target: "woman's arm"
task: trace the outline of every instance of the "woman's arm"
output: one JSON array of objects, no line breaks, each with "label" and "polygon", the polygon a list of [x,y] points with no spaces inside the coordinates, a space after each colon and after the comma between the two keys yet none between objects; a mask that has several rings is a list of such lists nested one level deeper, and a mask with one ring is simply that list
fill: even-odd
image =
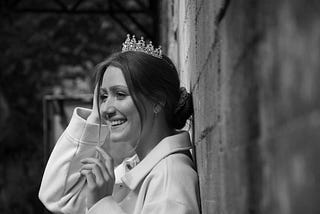
[{"label": "woman's arm", "polygon": [[[90,123],[85,119],[90,115],[91,110],[80,108],[76,108],[69,125],[60,138],[54,148],[47,164],[43,177],[39,193],[39,198],[48,209],[53,212],[72,213],[85,213],[86,207],[86,179],[79,171],[82,165],[80,161],[86,157],[96,157],[96,147],[98,140],[99,125],[97,124]],[[101,131],[101,140],[105,140],[108,130],[106,126],[102,126]]]}]

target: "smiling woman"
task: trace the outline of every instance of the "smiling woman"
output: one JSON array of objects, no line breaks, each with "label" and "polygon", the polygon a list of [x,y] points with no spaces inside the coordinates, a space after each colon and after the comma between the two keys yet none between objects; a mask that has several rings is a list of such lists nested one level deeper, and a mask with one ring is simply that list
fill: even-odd
[{"label": "smiling woman", "polygon": [[[98,99],[99,103],[99,109],[101,121],[109,126],[109,146],[108,151],[117,163],[121,162],[124,158],[129,157],[133,154],[137,144],[139,141],[139,134],[141,126],[140,116],[131,96],[129,90],[122,72],[119,68],[112,66],[108,66],[103,76]],[[88,121],[95,120],[94,118],[96,114],[93,113],[88,119]]]},{"label": "smiling woman", "polygon": [[135,38],[128,37],[121,52],[115,53],[97,66],[97,81],[92,109],[76,108],[69,125],[57,143],[49,159],[43,178],[39,194],[41,200],[50,211],[64,213],[132,213],[136,214],[147,213],[199,213],[199,201],[198,178],[193,161],[190,154],[191,144],[188,132],[179,131],[184,125],[193,112],[191,96],[184,88],[180,88],[180,83],[177,71],[170,59],[161,53],[161,49],[154,49],[152,45],[145,45],[143,39],[136,42]]}]

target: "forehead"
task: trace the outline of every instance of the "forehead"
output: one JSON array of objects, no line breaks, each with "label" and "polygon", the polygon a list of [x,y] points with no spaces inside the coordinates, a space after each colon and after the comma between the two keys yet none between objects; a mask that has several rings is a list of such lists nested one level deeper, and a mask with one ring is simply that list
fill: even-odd
[{"label": "forehead", "polygon": [[120,68],[119,68],[112,66],[108,66],[103,76],[102,84],[101,87],[109,88],[110,87],[116,85],[120,85],[127,86],[124,76]]}]

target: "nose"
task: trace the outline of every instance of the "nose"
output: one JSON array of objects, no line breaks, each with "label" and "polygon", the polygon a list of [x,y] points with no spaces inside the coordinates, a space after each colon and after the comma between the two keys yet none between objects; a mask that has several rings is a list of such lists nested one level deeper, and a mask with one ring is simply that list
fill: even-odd
[{"label": "nose", "polygon": [[114,106],[110,106],[108,107],[107,108],[105,114],[106,114],[106,118],[109,119],[116,114],[116,108]]},{"label": "nose", "polygon": [[101,116],[102,114],[104,118],[109,119],[116,114],[116,109],[114,105],[113,106],[112,102],[104,102],[106,103],[102,103],[101,108]]}]

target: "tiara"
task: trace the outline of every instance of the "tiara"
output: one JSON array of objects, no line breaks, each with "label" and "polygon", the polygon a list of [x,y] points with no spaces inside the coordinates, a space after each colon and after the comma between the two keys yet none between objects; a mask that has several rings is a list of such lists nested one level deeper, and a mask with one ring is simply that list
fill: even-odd
[{"label": "tiara", "polygon": [[151,41],[146,45],[143,37],[137,42],[134,34],[132,37],[132,39],[130,39],[130,35],[128,33],[125,41],[122,45],[122,52],[131,51],[136,51],[143,52],[147,54],[151,55],[158,58],[162,58],[162,53],[161,46],[155,49]]}]

